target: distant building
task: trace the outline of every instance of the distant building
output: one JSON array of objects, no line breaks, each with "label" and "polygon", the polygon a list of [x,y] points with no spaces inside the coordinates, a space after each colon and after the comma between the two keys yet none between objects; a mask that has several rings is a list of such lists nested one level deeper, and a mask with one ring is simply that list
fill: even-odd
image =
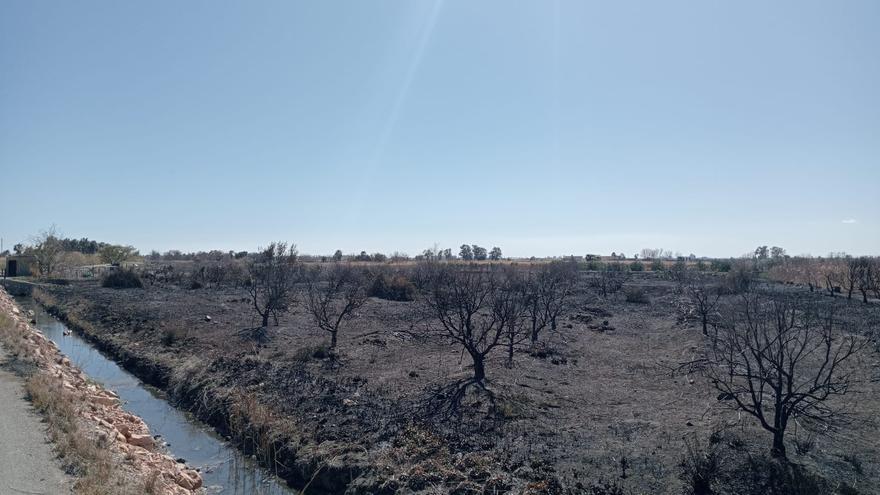
[{"label": "distant building", "polygon": [[6,258],[5,271],[4,273],[6,277],[27,276],[31,276],[36,263],[36,258],[31,255],[11,255]]}]

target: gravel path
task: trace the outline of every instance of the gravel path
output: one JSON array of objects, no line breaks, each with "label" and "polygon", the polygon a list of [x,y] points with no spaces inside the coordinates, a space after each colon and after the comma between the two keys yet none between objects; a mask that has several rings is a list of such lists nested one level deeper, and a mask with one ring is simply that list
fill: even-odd
[{"label": "gravel path", "polygon": [[24,397],[23,379],[3,366],[7,361],[7,355],[0,345],[0,493],[13,495],[18,494],[32,495],[37,494],[55,495],[71,493],[71,479],[63,471],[46,438],[45,426]]}]

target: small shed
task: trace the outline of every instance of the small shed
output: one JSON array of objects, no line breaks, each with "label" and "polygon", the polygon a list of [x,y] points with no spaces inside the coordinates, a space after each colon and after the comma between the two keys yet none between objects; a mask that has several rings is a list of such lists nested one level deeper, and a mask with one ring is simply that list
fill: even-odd
[{"label": "small shed", "polygon": [[34,256],[28,255],[14,255],[6,257],[6,261],[4,274],[6,277],[27,276],[32,275],[36,265],[36,260]]}]

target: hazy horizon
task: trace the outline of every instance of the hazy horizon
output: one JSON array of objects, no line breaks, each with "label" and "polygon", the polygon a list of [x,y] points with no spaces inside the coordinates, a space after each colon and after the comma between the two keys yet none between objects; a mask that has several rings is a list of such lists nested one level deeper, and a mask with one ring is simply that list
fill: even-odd
[{"label": "hazy horizon", "polygon": [[[357,242],[351,239],[335,248],[320,250],[310,248],[318,243],[302,243],[293,238],[277,237],[249,245],[228,243],[179,245],[167,247],[146,249],[121,239],[111,240],[96,238],[86,235],[70,235],[58,228],[58,236],[76,239],[85,237],[98,242],[107,242],[113,244],[132,245],[139,250],[140,254],[145,256],[154,250],[162,254],[172,250],[176,250],[185,253],[206,252],[214,250],[223,252],[240,251],[255,252],[271,242],[280,241],[295,245],[300,254],[318,256],[331,256],[338,248],[345,255],[355,255],[363,251],[369,254],[381,253],[389,256],[396,252],[413,257],[421,254],[427,249],[436,248],[441,250],[449,248],[456,257],[462,244],[479,245],[487,249],[497,247],[501,248],[504,258],[516,258],[523,259],[531,257],[544,258],[592,255],[608,256],[613,253],[626,255],[630,259],[644,248],[661,249],[677,255],[688,256],[692,254],[700,258],[736,258],[752,255],[757,247],[765,245],[771,247],[778,244],[758,243],[735,254],[716,254],[672,247],[662,244],[640,244],[641,247],[630,249],[588,249],[554,252],[546,252],[512,251],[502,243],[492,242],[471,242],[463,241],[447,244],[436,242],[427,243],[422,247],[413,249],[357,247]],[[812,252],[794,249],[784,246],[778,246],[785,249],[785,253],[790,256],[826,257],[830,255],[839,255],[843,253],[854,256],[877,256],[877,252],[862,253],[833,249],[823,252]],[[14,244],[3,238],[3,248],[11,251]],[[29,235],[18,242],[25,244],[31,243],[33,235]],[[597,243],[584,245],[600,245]],[[546,238],[539,241],[545,242]]]},{"label": "hazy horizon", "polygon": [[414,255],[434,245],[456,251],[462,243],[498,246],[511,257],[627,253],[649,247],[713,257],[737,257],[761,245],[779,245],[790,253],[880,255],[880,56],[880,4],[873,2],[682,2],[609,4],[560,1],[527,3],[401,0],[381,3],[229,2],[4,2],[0,7],[0,170],[3,183],[0,235],[6,249],[54,223],[66,236],[133,245],[142,251],[252,250],[273,240],[294,241],[304,253],[401,251]]}]

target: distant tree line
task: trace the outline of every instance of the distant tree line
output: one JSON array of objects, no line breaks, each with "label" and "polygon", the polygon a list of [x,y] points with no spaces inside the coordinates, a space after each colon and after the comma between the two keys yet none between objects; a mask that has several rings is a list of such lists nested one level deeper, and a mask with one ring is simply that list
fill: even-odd
[{"label": "distant tree line", "polygon": [[494,247],[490,250],[475,244],[471,245],[465,244],[460,247],[458,255],[454,254],[451,248],[440,249],[436,246],[426,249],[414,257],[396,251],[390,255],[378,252],[370,254],[366,251],[362,251],[358,254],[344,254],[342,250],[336,250],[331,257],[324,256],[320,257],[320,261],[330,261],[339,262],[344,261],[367,262],[432,261],[456,260],[471,261],[480,261],[487,260],[498,261],[502,259],[503,255],[500,247]]},{"label": "distant tree line", "polygon": [[68,251],[79,252],[85,254],[95,254],[108,245],[107,243],[95,241],[84,237],[85,238],[77,239],[64,238],[59,240],[61,246],[64,251]]}]

